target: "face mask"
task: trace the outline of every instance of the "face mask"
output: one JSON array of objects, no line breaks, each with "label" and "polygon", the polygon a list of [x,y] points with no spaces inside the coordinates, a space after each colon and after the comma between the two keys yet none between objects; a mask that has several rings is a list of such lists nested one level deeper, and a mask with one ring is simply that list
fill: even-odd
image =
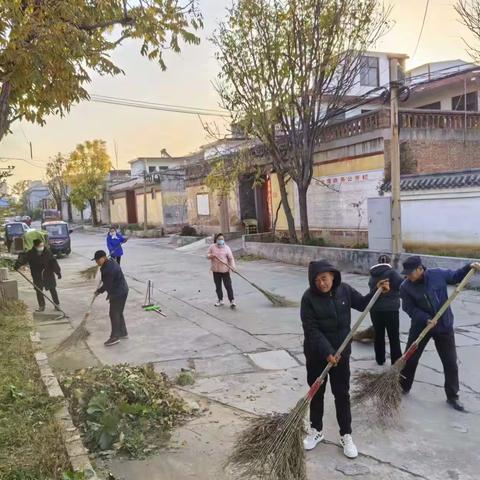
[{"label": "face mask", "polygon": [[225,240],[223,239],[219,239],[218,238],[217,243],[219,246],[223,246],[225,244]]},{"label": "face mask", "polygon": [[36,250],[38,254],[40,254],[44,251],[44,247],[36,247]]}]

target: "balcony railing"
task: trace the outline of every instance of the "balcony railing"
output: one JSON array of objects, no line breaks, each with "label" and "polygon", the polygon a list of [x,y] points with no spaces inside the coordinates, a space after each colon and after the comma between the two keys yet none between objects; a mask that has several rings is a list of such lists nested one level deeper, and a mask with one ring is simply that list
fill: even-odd
[{"label": "balcony railing", "polygon": [[[445,111],[431,110],[409,109],[410,110],[399,110],[399,123],[400,129],[427,129],[480,130],[480,112]],[[319,143],[324,143],[356,136],[380,129],[390,128],[390,109],[384,108],[359,115],[341,122],[326,127],[323,131]]]}]

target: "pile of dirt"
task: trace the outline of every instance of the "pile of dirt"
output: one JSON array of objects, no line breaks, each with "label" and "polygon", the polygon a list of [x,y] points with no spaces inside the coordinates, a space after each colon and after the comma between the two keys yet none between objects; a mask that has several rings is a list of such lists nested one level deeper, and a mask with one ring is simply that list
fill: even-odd
[{"label": "pile of dirt", "polygon": [[171,390],[172,385],[166,375],[156,373],[151,365],[136,367],[125,365],[117,365],[82,369],[72,374],[67,374],[60,378],[62,388],[69,402],[70,410],[75,423],[83,434],[85,444],[90,451],[110,455],[119,454],[134,458],[144,458],[164,446],[169,439],[171,430],[192,415],[189,406]]}]

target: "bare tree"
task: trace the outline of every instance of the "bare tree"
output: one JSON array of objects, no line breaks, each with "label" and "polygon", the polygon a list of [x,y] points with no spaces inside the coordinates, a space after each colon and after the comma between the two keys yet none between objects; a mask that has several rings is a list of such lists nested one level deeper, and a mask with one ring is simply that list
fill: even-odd
[{"label": "bare tree", "polygon": [[[461,21],[473,35],[476,40],[480,40],[480,0],[458,0],[454,7],[457,13],[459,14]],[[469,41],[464,40],[468,48],[469,54],[476,60],[480,60],[480,47],[472,45]]]},{"label": "bare tree", "polygon": [[221,24],[213,39],[218,49],[217,57],[222,68],[217,88],[225,106],[261,140],[269,150],[279,179],[281,197],[290,229],[293,221],[284,181],[285,175],[289,175],[297,186],[302,236],[306,241],[309,237],[307,194],[313,175],[314,153],[323,129],[334,114],[338,114],[345,104],[345,97],[354,85],[362,65],[363,52],[375,42],[388,28],[387,20],[389,12],[376,0],[238,0],[230,10],[228,19]]}]

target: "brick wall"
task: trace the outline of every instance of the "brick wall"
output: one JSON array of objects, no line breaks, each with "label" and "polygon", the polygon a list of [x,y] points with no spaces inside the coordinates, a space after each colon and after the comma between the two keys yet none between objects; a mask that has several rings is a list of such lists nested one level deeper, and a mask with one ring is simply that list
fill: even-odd
[{"label": "brick wall", "polygon": [[[431,140],[412,140],[402,141],[401,146],[401,174],[420,174],[467,170],[480,168],[480,140],[476,141],[469,139],[465,143],[461,140],[456,140],[450,139],[442,141],[442,140],[433,139]],[[390,141],[385,139],[385,177],[388,182],[390,179]]]}]

